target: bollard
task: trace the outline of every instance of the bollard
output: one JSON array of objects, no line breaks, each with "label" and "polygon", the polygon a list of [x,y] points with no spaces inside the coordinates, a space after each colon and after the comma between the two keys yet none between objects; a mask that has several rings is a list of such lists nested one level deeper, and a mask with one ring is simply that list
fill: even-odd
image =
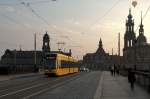
[{"label": "bollard", "polygon": [[150,92],[150,72],[148,76],[149,80],[148,89],[149,94]]}]

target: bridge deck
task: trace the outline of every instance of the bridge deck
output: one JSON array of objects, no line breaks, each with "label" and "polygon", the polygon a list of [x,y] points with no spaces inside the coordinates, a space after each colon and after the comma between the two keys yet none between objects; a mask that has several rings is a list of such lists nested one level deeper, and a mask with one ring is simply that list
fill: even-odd
[{"label": "bridge deck", "polygon": [[95,99],[150,99],[150,94],[144,89],[135,84],[135,86],[134,90],[131,90],[130,85],[128,82],[127,77],[120,76],[116,75],[117,76],[111,76],[109,72],[103,72],[102,75],[102,81],[100,83],[98,88],[102,91],[98,93],[102,93],[100,95],[98,94],[97,93],[97,97],[100,97]]},{"label": "bridge deck", "polygon": [[126,77],[115,75],[117,76],[111,76],[110,72],[93,71],[89,72],[81,72],[74,74],[61,77],[56,77],[49,78],[39,74],[34,74],[20,75],[14,77],[16,78],[8,80],[0,81],[0,99],[28,99],[150,99],[150,94],[145,90],[147,89],[142,88],[137,85],[135,85],[135,89],[131,91],[130,85]]}]

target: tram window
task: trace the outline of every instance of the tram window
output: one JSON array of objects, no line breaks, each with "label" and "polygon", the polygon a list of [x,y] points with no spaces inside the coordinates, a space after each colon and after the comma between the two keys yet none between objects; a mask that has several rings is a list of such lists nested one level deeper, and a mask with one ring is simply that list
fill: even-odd
[{"label": "tram window", "polygon": [[51,61],[47,61],[47,65],[51,67],[55,67],[56,65],[56,60],[49,60]]},{"label": "tram window", "polygon": [[73,67],[77,65],[75,62],[65,61],[61,61],[61,66],[64,67]]},{"label": "tram window", "polygon": [[61,61],[61,66],[63,67],[67,67],[68,66],[68,62],[66,61]]}]

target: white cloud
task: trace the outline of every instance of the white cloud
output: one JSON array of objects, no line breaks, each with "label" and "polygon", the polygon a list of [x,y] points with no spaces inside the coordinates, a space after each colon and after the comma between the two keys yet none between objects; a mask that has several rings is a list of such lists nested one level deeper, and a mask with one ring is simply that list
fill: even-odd
[{"label": "white cloud", "polygon": [[81,24],[77,21],[75,21],[74,23],[75,25],[79,25]]},{"label": "white cloud", "polygon": [[111,30],[111,31],[115,29],[118,29],[123,28],[121,23],[110,21],[112,20],[108,20],[102,23],[98,23],[92,26],[91,25],[91,30]]},{"label": "white cloud", "polygon": [[52,25],[53,28],[57,28],[57,26],[56,25]]},{"label": "white cloud", "polygon": [[10,6],[8,6],[4,9],[6,9],[6,11],[10,12],[14,12],[15,10],[15,8]]},{"label": "white cloud", "polygon": [[97,24],[93,26],[92,25],[91,30],[96,30],[103,27],[101,24]]},{"label": "white cloud", "polygon": [[75,19],[73,18],[69,19],[68,19],[64,22],[71,25],[73,25],[77,26],[81,25],[81,23]]},{"label": "white cloud", "polygon": [[7,12],[5,11],[10,12],[14,12],[15,10],[15,8],[11,6],[0,6],[0,12]]},{"label": "white cloud", "polygon": [[32,28],[32,26],[30,24],[26,23],[24,23],[24,27],[25,26],[28,28]]}]

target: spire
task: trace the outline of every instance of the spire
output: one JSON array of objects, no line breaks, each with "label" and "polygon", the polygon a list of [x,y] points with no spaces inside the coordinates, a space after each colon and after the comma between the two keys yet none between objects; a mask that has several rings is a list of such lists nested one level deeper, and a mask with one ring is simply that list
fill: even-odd
[{"label": "spire", "polygon": [[141,22],[139,32],[139,36],[137,38],[137,43],[138,45],[142,45],[146,43],[147,41],[145,36],[144,35],[144,30],[142,22],[142,11],[141,14]]},{"label": "spire", "polygon": [[131,8],[129,8],[129,14],[131,14]]},{"label": "spire", "polygon": [[103,44],[102,46],[102,42],[101,37],[99,43],[99,48],[102,48]]},{"label": "spire", "polygon": [[141,13],[141,26],[142,24],[142,11]]},{"label": "spire", "polygon": [[131,8],[129,8],[129,12],[128,19],[132,19],[131,10]]},{"label": "spire", "polygon": [[105,54],[105,50],[104,52],[102,41],[100,37],[99,46],[96,52],[98,54]]},{"label": "spire", "polygon": [[141,22],[139,32],[139,34],[144,34],[144,31],[142,21],[142,11],[141,13]]}]

